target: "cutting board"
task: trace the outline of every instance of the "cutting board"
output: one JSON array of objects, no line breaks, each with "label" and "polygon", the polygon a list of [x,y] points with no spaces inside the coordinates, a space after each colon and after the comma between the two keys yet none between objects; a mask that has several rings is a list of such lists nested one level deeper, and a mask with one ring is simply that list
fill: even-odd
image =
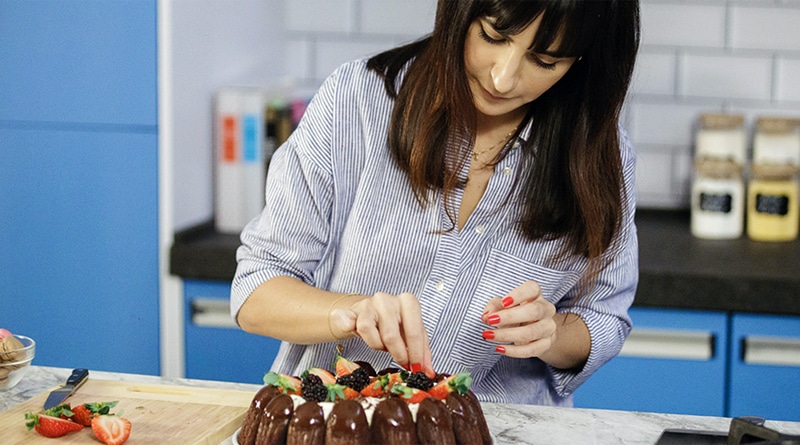
[{"label": "cutting board", "polygon": [[[182,444],[217,445],[229,437],[240,427],[255,392],[182,386],[158,385],[95,379],[91,378],[65,401],[73,405],[94,402],[120,401],[112,412],[124,411],[121,415],[132,422],[131,436],[125,445]],[[97,445],[101,443],[94,436],[90,427],[55,439],[46,438],[33,431],[28,431],[25,423],[24,414],[28,412],[40,412],[49,390],[0,413],[0,441],[3,445],[24,444],[29,445],[38,444],[55,445],[80,444]]]}]

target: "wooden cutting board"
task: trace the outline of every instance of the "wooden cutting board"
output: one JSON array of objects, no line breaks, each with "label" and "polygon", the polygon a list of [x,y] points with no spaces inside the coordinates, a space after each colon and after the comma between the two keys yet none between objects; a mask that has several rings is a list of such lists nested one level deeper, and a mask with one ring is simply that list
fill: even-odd
[{"label": "wooden cutting board", "polygon": [[[182,444],[217,445],[229,437],[240,427],[255,392],[181,386],[158,385],[95,379],[91,378],[65,401],[73,405],[94,402],[120,401],[112,412],[124,411],[121,415],[132,422],[131,436],[125,445]],[[50,390],[0,413],[0,441],[3,445],[24,444],[66,445],[71,444],[97,445],[101,443],[94,436],[90,427],[58,438],[46,438],[33,431],[28,431],[25,423],[24,414],[28,412],[40,412]]]}]

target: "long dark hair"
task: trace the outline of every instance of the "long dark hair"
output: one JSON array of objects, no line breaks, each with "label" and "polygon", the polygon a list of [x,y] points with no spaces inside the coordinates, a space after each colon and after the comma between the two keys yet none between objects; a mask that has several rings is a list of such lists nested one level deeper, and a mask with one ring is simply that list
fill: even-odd
[{"label": "long dark hair", "polygon": [[[407,173],[414,192],[423,205],[428,202],[430,190],[441,190],[447,198],[458,185],[458,164],[449,163],[445,147],[454,138],[475,135],[477,117],[465,72],[464,45],[470,23],[481,17],[492,17],[497,30],[513,36],[541,15],[542,19],[531,49],[541,52],[557,43],[559,55],[580,57],[561,80],[531,104],[528,113],[532,120],[532,136],[523,146],[523,167],[517,180],[521,206],[518,226],[527,238],[535,239],[563,237],[566,241],[565,251],[597,260],[609,248],[620,226],[626,202],[619,146],[618,120],[631,78],[639,43],[639,9],[637,0],[580,1],[576,0],[439,0],[434,29],[429,37],[374,56],[368,62],[369,68],[383,76],[387,92],[396,99],[389,131],[389,148],[398,166]],[[408,64],[404,79],[398,78]],[[461,162],[469,153],[461,153]]]}]

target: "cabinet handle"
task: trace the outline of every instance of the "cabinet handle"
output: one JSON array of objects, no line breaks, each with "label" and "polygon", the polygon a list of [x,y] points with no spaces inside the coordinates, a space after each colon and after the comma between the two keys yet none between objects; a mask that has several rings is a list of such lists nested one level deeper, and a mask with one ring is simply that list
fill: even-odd
[{"label": "cabinet handle", "polygon": [[230,314],[229,301],[212,298],[201,298],[194,298],[191,303],[191,320],[193,324],[203,327],[232,328],[238,328]]},{"label": "cabinet handle", "polygon": [[714,334],[710,332],[700,331],[674,330],[642,328],[634,328],[630,333],[619,355],[631,357],[657,358],[691,360],[711,360],[715,355],[715,347],[716,339]]},{"label": "cabinet handle", "polygon": [[768,336],[747,336],[742,339],[742,361],[749,364],[786,366],[800,366],[800,338],[788,338]]}]

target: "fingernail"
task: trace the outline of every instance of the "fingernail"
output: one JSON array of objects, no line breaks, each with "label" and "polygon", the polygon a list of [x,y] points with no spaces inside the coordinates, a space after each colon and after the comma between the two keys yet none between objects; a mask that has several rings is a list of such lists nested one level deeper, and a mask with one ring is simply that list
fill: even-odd
[{"label": "fingernail", "polygon": [[414,363],[410,365],[410,368],[411,372],[420,372],[422,368],[421,364],[417,363]]},{"label": "fingernail", "polygon": [[406,364],[401,366],[403,367],[403,368],[408,371],[409,369],[410,371],[410,364]]},{"label": "fingernail", "polygon": [[500,320],[500,316],[496,314],[492,314],[494,315],[489,316],[487,320],[487,323],[491,325],[499,324]]},{"label": "fingernail", "polygon": [[510,296],[505,296],[501,301],[501,302],[504,307],[508,307],[510,306],[514,303],[514,299]]},{"label": "fingernail", "polygon": [[506,350],[506,348],[502,345],[497,345],[495,349],[497,353],[505,354]]},{"label": "fingernail", "polygon": [[495,335],[494,331],[490,330],[484,330],[482,334],[483,339],[490,340],[494,339]]}]

